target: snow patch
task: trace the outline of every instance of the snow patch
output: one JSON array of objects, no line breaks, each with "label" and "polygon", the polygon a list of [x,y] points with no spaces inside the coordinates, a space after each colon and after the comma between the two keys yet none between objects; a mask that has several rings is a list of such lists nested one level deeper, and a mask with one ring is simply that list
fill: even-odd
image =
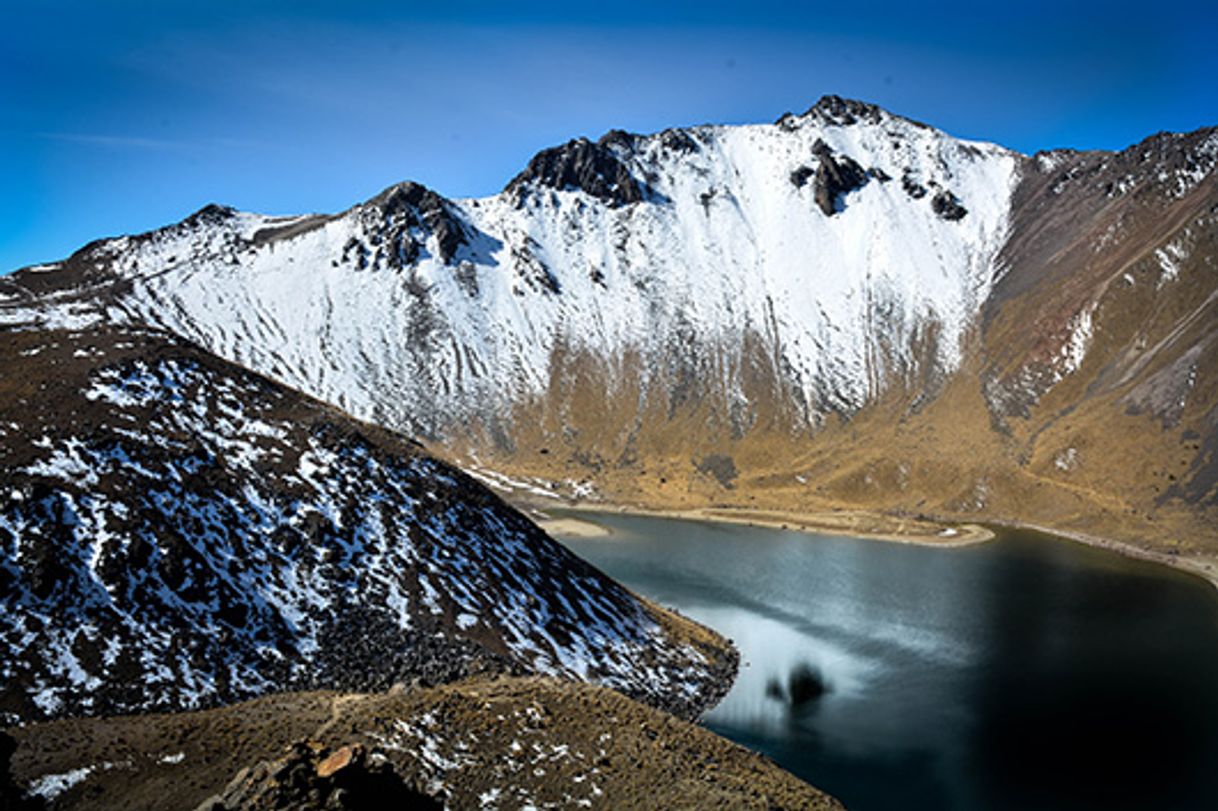
[{"label": "snow patch", "polygon": [[87,779],[96,767],[89,766],[62,773],[43,776],[32,783],[27,793],[47,800],[51,800]]}]

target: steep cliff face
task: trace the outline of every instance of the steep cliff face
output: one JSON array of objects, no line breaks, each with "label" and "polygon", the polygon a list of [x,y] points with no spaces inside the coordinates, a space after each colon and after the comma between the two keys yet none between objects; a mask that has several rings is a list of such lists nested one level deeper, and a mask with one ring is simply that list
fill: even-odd
[{"label": "steep cliff face", "polygon": [[785,115],[773,125],[691,128],[641,136],[614,131],[594,142],[583,138],[541,153],[498,196],[453,201],[406,183],[338,216],[274,219],[212,207],[176,226],[146,235],[96,243],[60,264],[22,271],[0,286],[0,319],[11,324],[116,322],[159,326],[374,422],[415,433],[466,465],[507,472],[545,492],[669,503],[754,502],[787,507],[849,505],[1084,527],[1152,544],[1215,543],[1214,300],[1215,132],[1158,136],[1120,153],[1046,153],[1028,158],[993,145],[966,142],[863,103],[828,96],[802,115]]},{"label": "steep cliff face", "polygon": [[396,682],[441,682],[475,673],[539,673],[598,683],[688,717],[719,697],[731,681],[735,656],[722,638],[640,600],[571,554],[471,478],[423,453],[419,447],[161,333],[103,327],[76,331],[2,331],[0,340],[0,717],[6,721],[209,706],[276,691],[307,688],[386,689]]}]

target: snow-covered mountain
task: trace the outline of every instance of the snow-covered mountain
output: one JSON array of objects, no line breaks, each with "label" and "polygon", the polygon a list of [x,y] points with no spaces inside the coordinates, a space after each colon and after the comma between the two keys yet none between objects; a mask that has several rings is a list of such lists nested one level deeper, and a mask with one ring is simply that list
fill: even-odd
[{"label": "snow-covered mountain", "polygon": [[778,507],[840,505],[1034,522],[1159,544],[1210,541],[1218,503],[1218,272],[1214,236],[1218,213],[1218,129],[1154,136],[1119,153],[1058,151],[1027,157],[995,145],[967,142],[864,103],[827,96],[806,112],[767,125],[692,127],[643,136],[617,131],[543,151],[498,195],[454,201],[413,183],[399,184],[339,215],[276,218],[209,206],[181,223],[147,234],[96,242],[61,263],[26,269],[0,282],[0,324],[73,327],[100,322],[162,328],[375,423],[416,434],[465,465],[504,472],[536,489],[672,505],[728,500]]},{"label": "snow-covered mountain", "polygon": [[0,721],[207,706],[282,690],[317,688],[372,690],[418,679],[433,684],[473,673],[545,674],[606,685],[645,702],[689,716],[716,700],[730,683],[736,662],[729,645],[716,635],[642,601],[570,553],[473,479],[421,452],[417,446],[155,331],[102,328],[79,331],[0,331]]},{"label": "snow-covered mountain", "polygon": [[611,367],[631,366],[639,387],[661,387],[675,403],[694,382],[735,406],[733,417],[742,431],[750,422],[747,364],[767,363],[804,423],[815,426],[827,413],[856,411],[893,380],[948,373],[960,363],[962,338],[986,298],[1005,231],[1017,156],[996,146],[964,142],[868,105],[829,97],[802,116],[788,115],[773,125],[672,130],[646,137],[613,132],[593,143],[582,139],[540,154],[500,195],[451,202],[416,184],[401,184],[336,217],[270,218],[211,207],[180,225],[142,237],[105,241],[73,259],[73,266],[103,268],[120,282],[105,303],[108,319],[164,326],[218,353],[381,424],[440,437],[473,418],[494,423],[520,402],[545,396],[563,359],[586,354]]}]

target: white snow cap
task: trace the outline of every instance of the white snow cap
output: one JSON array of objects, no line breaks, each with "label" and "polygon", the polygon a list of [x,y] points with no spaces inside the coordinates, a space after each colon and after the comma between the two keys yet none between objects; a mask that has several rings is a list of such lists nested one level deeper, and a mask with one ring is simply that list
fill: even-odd
[{"label": "white snow cap", "polygon": [[[132,291],[109,314],[161,324],[228,358],[257,369],[367,419],[406,430],[441,430],[476,415],[494,414],[546,388],[555,347],[588,351],[612,364],[629,352],[641,353],[643,375],[655,374],[675,350],[725,356],[723,379],[701,381],[734,402],[745,398],[738,375],[744,337],[759,339],[808,420],[861,408],[896,376],[911,375],[927,364],[948,373],[960,362],[961,341],[989,292],[996,254],[1004,240],[1018,154],[994,145],[968,142],[867,105],[829,97],[804,114],[766,125],[697,127],[643,136],[612,134],[599,142],[569,145],[569,163],[551,167],[551,184],[524,176],[494,197],[445,201],[411,184],[400,188],[418,207],[404,213],[375,200],[332,218],[274,218],[228,212],[126,247],[118,270],[133,281]],[[828,160],[854,164],[866,174],[860,185],[836,195],[828,216],[816,202],[817,173]],[[638,202],[614,200],[632,180],[642,192]],[[944,205],[956,203],[963,209],[946,217]]]}]

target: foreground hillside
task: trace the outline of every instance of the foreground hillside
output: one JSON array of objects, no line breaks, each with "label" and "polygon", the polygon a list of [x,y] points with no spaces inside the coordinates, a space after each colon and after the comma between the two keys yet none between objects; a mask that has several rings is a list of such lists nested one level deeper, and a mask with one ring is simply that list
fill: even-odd
[{"label": "foreground hillside", "polygon": [[597,683],[685,716],[695,716],[727,691],[737,656],[721,637],[641,600],[565,550],[480,484],[397,436],[361,422],[171,337],[144,330],[97,328],[75,331],[0,331],[0,718],[13,722],[55,717],[198,708],[288,689],[378,690],[400,682],[436,683],[477,673],[543,674]]},{"label": "foreground hillside", "polygon": [[[306,798],[323,807],[488,808],[691,808],[834,809],[842,806],[776,767],[771,761],[697,727],[598,687],[541,679],[475,680],[384,695],[309,693],[278,695],[221,709],[174,715],[56,721],[10,731],[18,746],[12,762],[12,781],[50,799],[53,809],[99,808],[174,811],[299,807]],[[363,795],[370,805],[342,805],[337,793],[351,802]]]},{"label": "foreground hillside", "polygon": [[1218,552],[1218,179],[1218,130],[1156,135],[1119,153],[1058,151],[1026,157],[997,146],[967,142],[864,103],[826,97],[802,115],[785,115],[772,125],[695,127],[643,136],[617,132],[543,151],[498,196],[453,201],[415,184],[400,184],[340,215],[273,218],[213,206],[156,233],[95,242],[63,262],[22,271],[0,286],[0,321],[16,325],[155,324],[379,424],[416,433],[463,466],[504,473],[551,494],[661,507],[723,505],[789,510],[856,509],[1026,523],[1124,540],[1166,555],[1203,559]]}]

